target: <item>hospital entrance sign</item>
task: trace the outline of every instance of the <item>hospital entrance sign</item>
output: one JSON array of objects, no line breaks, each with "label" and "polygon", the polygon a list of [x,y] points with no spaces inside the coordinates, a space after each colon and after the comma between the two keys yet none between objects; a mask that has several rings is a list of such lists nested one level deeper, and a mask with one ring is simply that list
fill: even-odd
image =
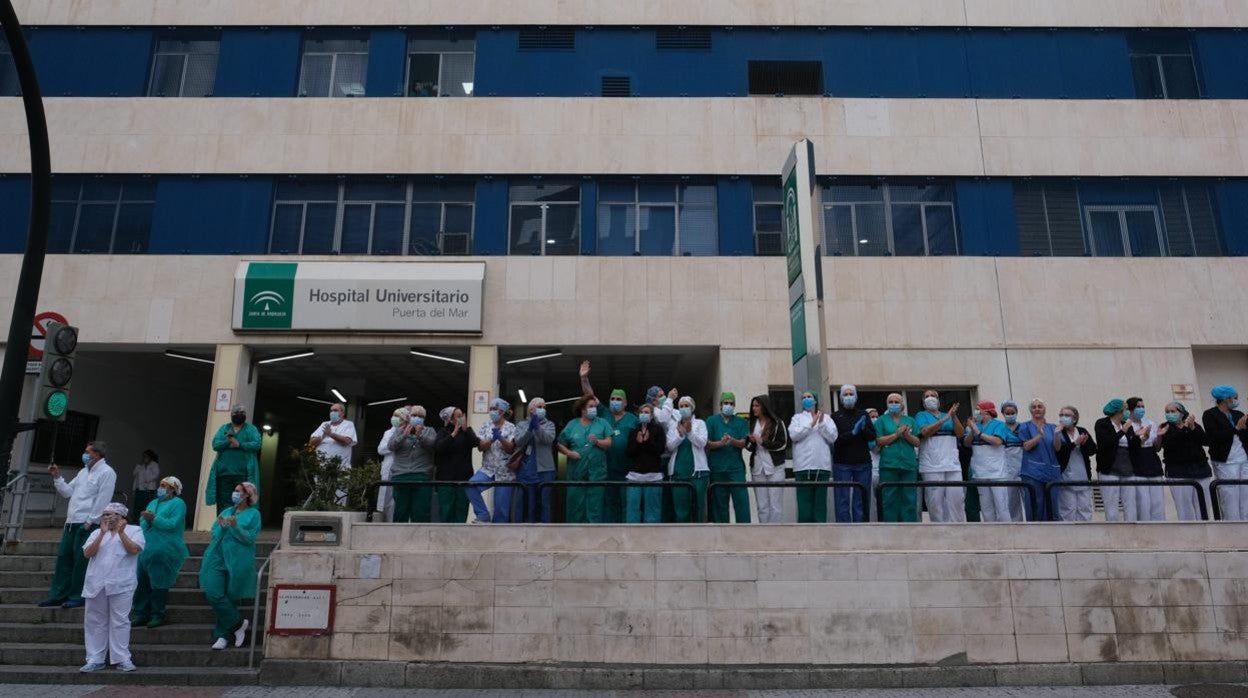
[{"label": "hospital entrance sign", "polygon": [[786,268],[789,292],[791,356],[792,360],[795,409],[804,389],[819,395],[823,394],[823,359],[824,351],[823,290],[819,243],[819,203],[815,186],[813,144],[804,138],[793,146],[782,172],[783,220],[786,250]]}]

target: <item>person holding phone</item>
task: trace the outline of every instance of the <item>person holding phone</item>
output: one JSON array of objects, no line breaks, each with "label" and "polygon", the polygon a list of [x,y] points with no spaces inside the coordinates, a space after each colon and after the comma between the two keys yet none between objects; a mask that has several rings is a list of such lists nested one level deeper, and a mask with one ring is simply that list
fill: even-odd
[{"label": "person holding phone", "polygon": [[235,404],[231,411],[230,423],[221,425],[212,439],[212,447],[217,455],[210,470],[205,489],[205,504],[217,507],[218,516],[231,508],[231,494],[240,482],[259,482],[258,457],[262,440],[258,429],[247,421],[247,411],[243,404]]},{"label": "person holding phone", "polygon": [[129,616],[137,583],[137,561],[146,544],[142,528],[126,523],[128,508],[121,503],[109,503],[100,515],[100,524],[87,539],[82,551],[88,562],[82,594],[85,600],[84,626],[86,661],[80,672],[90,673],[106,668],[106,658],[121,671],[130,672],[135,670],[129,647],[131,625]]},{"label": "person holding phone", "polygon": [[211,541],[203,555],[198,583],[216,617],[213,650],[223,650],[232,642],[235,647],[242,647],[249,624],[238,610],[240,600],[256,597],[256,539],[261,527],[261,518],[257,508],[258,494],[255,485],[249,482],[239,483],[231,494],[232,507],[217,517],[211,533]]}]

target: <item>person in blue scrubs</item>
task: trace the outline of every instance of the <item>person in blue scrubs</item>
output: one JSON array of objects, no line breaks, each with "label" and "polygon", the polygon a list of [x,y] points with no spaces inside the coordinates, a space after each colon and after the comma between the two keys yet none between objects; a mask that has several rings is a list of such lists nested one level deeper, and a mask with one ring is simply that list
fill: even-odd
[{"label": "person in blue scrubs", "polygon": [[1044,490],[1045,483],[1061,480],[1061,470],[1053,444],[1056,431],[1055,425],[1046,422],[1045,418],[1047,410],[1044,401],[1034,398],[1029,407],[1032,419],[1019,425],[1017,434],[1023,441],[1021,479],[1030,486],[1035,494],[1035,506],[1033,507],[1030,497],[1024,498],[1027,521],[1045,521],[1056,520],[1054,507],[1050,508]]}]

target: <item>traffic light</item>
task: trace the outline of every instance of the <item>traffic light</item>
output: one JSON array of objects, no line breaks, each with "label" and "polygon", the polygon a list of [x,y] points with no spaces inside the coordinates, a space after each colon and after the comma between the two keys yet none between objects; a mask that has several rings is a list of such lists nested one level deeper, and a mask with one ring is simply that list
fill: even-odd
[{"label": "traffic light", "polygon": [[55,421],[64,421],[67,412],[69,389],[73,374],[73,368],[78,341],[78,328],[58,323],[53,321],[48,324],[44,351],[42,359],[36,396],[37,418]]}]

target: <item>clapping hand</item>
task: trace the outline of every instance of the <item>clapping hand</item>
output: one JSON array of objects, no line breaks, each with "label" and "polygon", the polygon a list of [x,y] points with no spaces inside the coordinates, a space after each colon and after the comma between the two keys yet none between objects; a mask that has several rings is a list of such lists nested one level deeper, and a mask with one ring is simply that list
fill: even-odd
[{"label": "clapping hand", "polygon": [[154,513],[148,510],[145,510],[140,514],[141,518],[145,520],[151,522],[154,518]]}]

